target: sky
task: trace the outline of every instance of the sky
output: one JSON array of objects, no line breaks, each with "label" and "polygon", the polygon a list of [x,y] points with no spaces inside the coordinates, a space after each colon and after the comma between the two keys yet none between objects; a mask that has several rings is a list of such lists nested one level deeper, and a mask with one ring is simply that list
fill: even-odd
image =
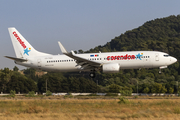
[{"label": "sky", "polygon": [[58,54],[62,54],[58,45],[58,41],[60,41],[68,51],[73,50],[77,50],[81,49],[85,51],[100,45],[104,45],[112,39],[119,36],[127,31],[138,27],[142,25],[146,22],[154,19],[167,17],[171,15],[180,15],[180,0],[113,0],[0,0],[0,65],[0,69],[4,69],[6,67],[12,69],[16,66],[21,69],[27,69],[15,64],[14,61],[8,59],[3,56],[10,56],[15,57],[15,53],[12,45],[8,30],[9,27],[15,27],[28,41],[36,50],[43,52],[57,55]]}]

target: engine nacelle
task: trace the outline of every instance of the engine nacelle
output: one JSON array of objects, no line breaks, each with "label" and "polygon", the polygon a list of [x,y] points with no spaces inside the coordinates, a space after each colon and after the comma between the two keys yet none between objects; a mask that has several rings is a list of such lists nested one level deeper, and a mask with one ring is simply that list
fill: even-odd
[{"label": "engine nacelle", "polygon": [[102,67],[103,72],[106,73],[118,73],[120,69],[120,65],[117,63],[106,63],[108,64],[104,64]]}]

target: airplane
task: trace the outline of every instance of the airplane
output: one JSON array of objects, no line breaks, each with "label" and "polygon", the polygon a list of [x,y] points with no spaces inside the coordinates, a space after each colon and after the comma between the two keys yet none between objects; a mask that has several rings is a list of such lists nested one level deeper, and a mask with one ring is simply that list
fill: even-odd
[{"label": "airplane", "polygon": [[63,45],[59,42],[58,43],[61,50],[63,54],[61,55],[54,55],[46,53],[40,52],[34,49],[24,37],[13,27],[12,28],[8,28],[11,40],[15,51],[16,57],[12,57],[6,56],[4,57],[14,60],[16,64],[21,65],[27,67],[39,69],[47,71],[65,72],[84,71],[90,71],[89,77],[94,78],[95,76],[95,71],[101,71],[104,73],[117,73],[122,69],[131,69],[152,68],[159,68],[161,73],[161,69],[165,68],[169,65],[174,64],[177,60],[177,59],[167,54],[167,53],[155,51],[131,51],[113,52],[93,53],[75,54],[74,51],[68,52]]}]

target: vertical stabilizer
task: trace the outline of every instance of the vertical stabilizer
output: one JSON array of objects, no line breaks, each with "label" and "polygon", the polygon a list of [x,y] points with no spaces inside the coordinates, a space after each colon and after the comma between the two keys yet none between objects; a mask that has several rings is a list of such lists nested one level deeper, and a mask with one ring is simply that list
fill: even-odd
[{"label": "vertical stabilizer", "polygon": [[34,49],[24,37],[14,28],[8,28],[9,32],[12,42],[15,52],[17,58],[25,58],[39,56],[49,55],[50,54],[43,53],[38,51]]}]

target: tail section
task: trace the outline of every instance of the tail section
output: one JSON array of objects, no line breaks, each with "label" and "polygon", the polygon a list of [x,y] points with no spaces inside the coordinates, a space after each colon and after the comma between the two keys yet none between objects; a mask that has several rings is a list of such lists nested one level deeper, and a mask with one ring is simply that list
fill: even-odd
[{"label": "tail section", "polygon": [[14,28],[8,28],[9,32],[12,42],[15,52],[17,58],[25,58],[39,56],[49,55],[50,54],[43,53],[38,51],[34,49],[24,37]]}]

